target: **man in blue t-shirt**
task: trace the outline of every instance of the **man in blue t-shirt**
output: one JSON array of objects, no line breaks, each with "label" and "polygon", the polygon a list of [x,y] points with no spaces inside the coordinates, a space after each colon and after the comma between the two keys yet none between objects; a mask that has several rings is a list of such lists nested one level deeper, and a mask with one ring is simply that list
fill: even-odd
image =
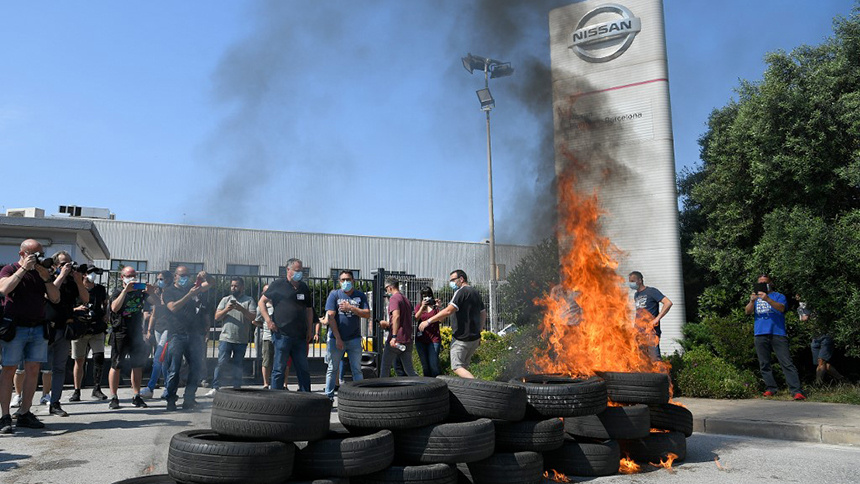
[{"label": "man in blue t-shirt", "polygon": [[766,386],[763,396],[768,397],[776,394],[778,387],[773,375],[771,365],[771,352],[775,353],[794,400],[805,400],[797,370],[790,358],[789,345],[785,324],[786,297],[773,289],[772,279],[767,275],[761,275],[757,280],[756,286],[745,309],[746,314],[754,314],[754,327],[755,347],[759,362],[761,374]]},{"label": "man in blue t-shirt", "polygon": [[341,362],[345,353],[349,354],[349,361],[353,381],[362,381],[361,362],[362,349],[361,342],[361,318],[371,318],[371,313],[366,295],[354,287],[354,277],[352,271],[342,270],[339,275],[340,289],[333,290],[329,293],[325,307],[329,327],[327,345],[328,369],[327,367],[325,393],[332,401],[334,397],[335,387],[338,381]]},{"label": "man in blue t-shirt", "polygon": [[[660,323],[673,305],[672,301],[656,288],[650,287],[644,285],[644,278],[641,272],[637,271],[633,271],[628,276],[628,286],[635,291],[633,298],[636,312],[635,316],[637,320],[643,320],[648,322],[653,326],[653,330],[656,336],[656,345],[646,349],[650,352],[652,360],[656,361],[661,359],[661,354],[659,345],[661,333]],[[659,307],[662,303],[662,309]]]}]

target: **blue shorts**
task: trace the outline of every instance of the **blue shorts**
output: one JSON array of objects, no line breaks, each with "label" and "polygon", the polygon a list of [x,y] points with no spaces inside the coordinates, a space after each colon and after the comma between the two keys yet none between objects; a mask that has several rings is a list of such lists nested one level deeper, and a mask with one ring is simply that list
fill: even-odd
[{"label": "blue shorts", "polygon": [[12,366],[17,366],[22,362],[47,362],[48,345],[43,326],[41,325],[34,327],[27,327],[17,326],[15,338],[11,342],[0,341],[0,348],[2,348],[2,361],[0,363],[3,367]]},{"label": "blue shorts", "polygon": [[829,335],[825,334],[813,339],[811,343],[812,356],[814,365],[818,365],[818,360],[820,359],[828,363],[832,358],[834,349],[833,338]]}]

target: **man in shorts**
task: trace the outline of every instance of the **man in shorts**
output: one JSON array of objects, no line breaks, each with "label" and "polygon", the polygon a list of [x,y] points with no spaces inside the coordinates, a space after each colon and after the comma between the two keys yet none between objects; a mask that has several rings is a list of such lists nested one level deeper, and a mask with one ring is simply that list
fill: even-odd
[{"label": "man in shorts", "polygon": [[[254,321],[255,326],[261,327],[261,352],[262,366],[261,370],[264,387],[265,390],[270,388],[271,374],[273,366],[274,349],[273,345],[271,332],[265,323],[262,315],[258,312],[257,316]],[[267,312],[271,318],[273,314],[273,307],[269,301],[266,305]],[[262,293],[265,293],[269,286],[267,283],[262,289]],[[289,362],[285,372],[288,377],[289,369]]]},{"label": "man in shorts", "polygon": [[423,332],[431,324],[445,319],[449,316],[455,314],[450,352],[451,368],[459,376],[463,378],[475,378],[469,369],[471,359],[480,344],[481,332],[486,320],[486,311],[483,301],[479,292],[468,284],[468,277],[463,270],[458,269],[449,274],[449,286],[455,290],[454,295],[448,306],[435,315],[425,320],[419,325],[418,330]]},{"label": "man in shorts", "polygon": [[86,333],[78,339],[71,342],[72,356],[75,362],[73,371],[74,383],[74,391],[68,402],[79,402],[87,354],[92,350],[93,372],[94,386],[92,392],[92,397],[101,400],[106,400],[107,396],[100,390],[105,358],[105,342],[108,319],[107,305],[108,301],[106,287],[95,282],[98,270],[93,266],[87,273],[83,283],[89,294],[89,303],[75,308],[74,318],[86,324]]},{"label": "man in shorts", "polygon": [[146,408],[147,406],[140,394],[142,373],[151,349],[143,336],[144,310],[149,294],[154,292],[154,287],[147,285],[143,288],[138,287],[137,275],[135,269],[130,266],[124,266],[121,272],[123,288],[117,288],[111,296],[110,308],[112,313],[111,356],[111,368],[109,374],[109,381],[111,396],[109,408],[116,409],[121,408],[117,394],[120,378],[120,368],[124,359],[128,356],[131,369],[131,384],[134,394],[131,402],[135,407]]}]

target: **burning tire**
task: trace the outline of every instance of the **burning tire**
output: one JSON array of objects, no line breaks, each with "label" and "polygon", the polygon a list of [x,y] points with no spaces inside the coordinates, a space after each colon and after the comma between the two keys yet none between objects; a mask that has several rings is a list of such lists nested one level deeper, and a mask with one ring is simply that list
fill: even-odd
[{"label": "burning tire", "polygon": [[606,381],[606,387],[609,399],[618,403],[645,404],[668,404],[670,383],[668,375],[660,373],[599,372],[596,373]]},{"label": "burning tire", "polygon": [[427,464],[429,465],[407,466],[392,466],[376,473],[354,477],[349,481],[353,484],[392,484],[396,483],[423,484],[456,484],[458,479],[456,468],[447,464]]},{"label": "burning tire", "polygon": [[682,432],[687,438],[693,433],[693,417],[691,412],[687,409],[678,405],[672,404],[662,404],[660,405],[653,405],[649,406],[650,413],[651,427],[658,429]]},{"label": "burning tire", "polygon": [[274,441],[311,441],[323,438],[328,431],[331,412],[331,402],[323,395],[308,393],[264,390],[258,389],[228,389],[219,390],[213,399],[211,421],[211,428],[219,434],[245,440]]},{"label": "burning tire", "polygon": [[618,441],[620,442],[622,452],[637,462],[646,463],[656,463],[667,458],[669,453],[675,454],[677,460],[684,460],[686,456],[686,440],[684,436],[681,432],[652,432],[648,437],[640,439]]},{"label": "burning tire", "polygon": [[618,442],[611,440],[600,442],[578,442],[574,440],[567,440],[561,448],[544,454],[544,469],[549,470],[554,470],[567,475],[580,476],[605,476],[614,474],[619,470],[620,450]]},{"label": "burning tire", "polygon": [[249,470],[253,470],[254,482],[275,484],[284,482],[292,474],[295,445],[281,442],[233,442],[211,430],[187,430],[175,434],[169,444],[167,467],[169,476],[179,482],[208,484],[217,483],[246,482]]},{"label": "burning tire", "polygon": [[342,424],[351,430],[355,429],[359,431],[388,429],[397,430],[417,428],[442,422],[449,415],[449,394],[447,386],[444,381],[435,378],[417,377],[399,377],[367,380],[346,383],[340,387],[338,398],[338,416]]},{"label": "burning tire", "polygon": [[526,390],[521,386],[507,383],[446,376],[441,376],[437,378],[443,380],[448,386],[450,397],[450,415],[478,418],[487,418],[514,421],[522,420],[525,414],[527,402]]},{"label": "burning tire", "polygon": [[395,457],[400,461],[414,463],[445,463],[450,464],[479,461],[486,458],[493,454],[495,446],[495,433],[493,423],[490,419],[480,419],[475,421],[455,423],[443,423],[415,429],[394,432],[394,441]]},{"label": "burning tire", "polygon": [[497,452],[520,452],[524,451],[543,452],[556,449],[562,446],[564,442],[564,422],[558,418],[536,421],[529,420],[517,422],[494,421]]},{"label": "burning tire", "polygon": [[588,416],[565,418],[564,423],[564,431],[568,434],[575,437],[585,437],[603,440],[610,439],[634,439],[646,437],[650,434],[651,422],[649,407],[642,405],[634,405],[630,406],[616,407],[612,406],[608,407],[600,414]]},{"label": "burning tire", "polygon": [[329,438],[310,443],[297,452],[295,460],[295,474],[307,477],[321,478],[326,477],[345,477],[376,472],[386,468],[391,464],[394,458],[394,441],[393,434],[388,430],[383,430],[373,434],[362,436],[351,436],[347,434],[333,434]]},{"label": "burning tire", "polygon": [[495,454],[486,459],[468,464],[470,474],[475,484],[540,484],[543,480],[543,473],[544,461],[542,455],[536,452],[517,452],[515,453],[501,453]]},{"label": "burning tire", "polygon": [[560,375],[525,375],[510,382],[523,386],[527,394],[527,417],[535,416],[543,418],[580,416],[600,413],[606,408],[607,400],[607,393],[606,384],[601,378],[593,377],[586,379],[572,378]]}]

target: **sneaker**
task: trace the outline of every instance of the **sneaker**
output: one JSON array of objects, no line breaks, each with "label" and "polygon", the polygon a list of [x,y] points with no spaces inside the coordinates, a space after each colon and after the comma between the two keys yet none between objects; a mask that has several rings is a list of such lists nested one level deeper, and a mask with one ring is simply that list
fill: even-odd
[{"label": "sneaker", "polygon": [[20,394],[14,393],[11,400],[10,406],[14,408],[20,407],[22,397]]},{"label": "sneaker", "polygon": [[801,393],[795,393],[793,397],[793,398],[795,401],[799,401],[806,400],[806,397]]},{"label": "sneaker", "polygon": [[195,400],[184,400],[182,405],[182,409],[185,410],[193,410],[198,406],[198,402]]},{"label": "sneaker", "polygon": [[48,405],[50,402],[51,397],[50,396],[50,392],[46,394],[45,395],[44,393],[40,399],[40,405]]},{"label": "sneaker", "polygon": [[29,411],[19,416],[17,420],[16,427],[20,428],[22,427],[26,428],[39,429],[44,428],[45,424],[38,420],[38,419],[33,413]]},{"label": "sneaker", "polygon": [[207,397],[214,397],[218,390],[216,388],[213,388],[203,396]]},{"label": "sneaker", "polygon": [[269,385],[264,385],[263,388],[264,390],[268,390],[270,389]]},{"label": "sneaker", "polygon": [[148,406],[143,400],[143,398],[139,394],[134,396],[132,400],[132,404],[136,407],[141,408],[147,408]]},{"label": "sneaker", "polygon": [[165,388],[162,393],[160,399],[163,400],[167,400],[169,395],[167,390]]},{"label": "sneaker", "polygon": [[67,417],[70,415],[65,411],[63,410],[59,402],[54,402],[50,404],[49,410],[49,414],[61,417]]},{"label": "sneaker", "polygon": [[762,395],[764,397],[771,397],[777,394],[775,392],[768,390],[769,391],[765,391]]},{"label": "sneaker", "polygon": [[141,389],[140,393],[140,397],[149,399],[153,398],[154,394],[152,389],[148,387],[145,387]]},{"label": "sneaker", "polygon": [[93,389],[92,393],[92,397],[95,398],[102,400],[106,400],[109,398],[100,390],[101,389],[97,387]]},{"label": "sneaker", "polygon": [[174,400],[168,400],[167,402],[166,411],[171,412],[173,412],[177,410],[177,408],[176,404]]},{"label": "sneaker", "polygon": [[10,434],[14,433],[14,429],[12,425],[12,419],[11,415],[7,414],[0,417],[0,434]]},{"label": "sneaker", "polygon": [[72,394],[69,398],[68,402],[79,402],[80,400],[80,389],[75,389]]},{"label": "sneaker", "polygon": [[119,409],[120,407],[118,397],[113,397],[110,402],[109,404],[109,408],[112,409]]},{"label": "sneaker", "polygon": [[20,409],[18,409],[11,416],[13,420],[17,420],[20,417],[21,413]]}]

